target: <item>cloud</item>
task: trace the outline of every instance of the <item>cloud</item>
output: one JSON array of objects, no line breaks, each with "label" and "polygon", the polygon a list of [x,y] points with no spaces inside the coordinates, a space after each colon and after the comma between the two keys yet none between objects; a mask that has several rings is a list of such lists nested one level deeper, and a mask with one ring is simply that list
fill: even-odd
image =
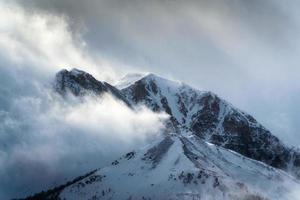
[{"label": "cloud", "polygon": [[[114,72],[113,71],[110,63],[99,57],[95,59],[88,55],[86,44],[81,37],[81,32],[72,32],[68,23],[68,17],[63,15],[56,15],[49,13],[36,12],[22,9],[22,7],[15,3],[10,1],[0,0],[1,9],[0,18],[1,30],[0,44],[1,56],[5,59],[14,64],[14,68],[9,71],[34,71],[45,77],[49,77],[49,74],[55,73],[63,67],[71,68],[76,66],[95,74],[98,78],[105,79],[112,78]],[[98,73],[100,69],[103,70],[101,74]]]},{"label": "cloud", "polygon": [[63,67],[78,67],[94,74],[99,78],[108,80],[114,78],[115,74],[113,64],[100,57],[94,58],[90,56],[84,42],[81,37],[79,32],[74,33],[70,28],[67,16],[37,12],[26,10],[11,1],[0,1],[0,131],[0,195],[1,199],[20,197],[46,189],[111,162],[115,158],[144,144],[148,140],[157,136],[163,126],[163,122],[168,117],[164,114],[154,113],[142,107],[135,111],[130,109],[117,100],[110,96],[103,96],[102,98],[88,97],[81,102],[74,99],[63,100],[51,91],[51,82],[56,72]]},{"label": "cloud", "polygon": [[36,192],[66,180],[66,178],[70,178],[107,164],[112,160],[123,153],[140,147],[152,138],[159,136],[159,133],[163,127],[163,122],[168,117],[164,114],[153,113],[145,108],[141,108],[137,111],[132,110],[122,103],[107,95],[100,98],[89,97],[85,98],[83,102],[74,100],[68,103],[43,89],[42,94],[32,97],[23,97],[12,101],[12,109],[8,112],[2,112],[0,118],[1,124],[0,147],[0,174],[1,178],[0,183],[0,196],[12,195],[8,197],[16,197],[19,195],[24,195],[29,192]]},{"label": "cloud", "polygon": [[71,109],[68,113],[66,117],[66,122],[73,126],[77,129],[91,133],[96,133],[104,129],[109,135],[113,135],[113,138],[117,137],[119,140],[123,140],[129,143],[132,142],[133,137],[143,139],[147,133],[153,134],[162,128],[162,122],[158,119],[167,119],[163,114],[157,115],[148,110],[144,106],[135,111],[121,103],[115,100],[110,96],[104,96],[99,99],[92,101],[90,100],[79,106]]}]

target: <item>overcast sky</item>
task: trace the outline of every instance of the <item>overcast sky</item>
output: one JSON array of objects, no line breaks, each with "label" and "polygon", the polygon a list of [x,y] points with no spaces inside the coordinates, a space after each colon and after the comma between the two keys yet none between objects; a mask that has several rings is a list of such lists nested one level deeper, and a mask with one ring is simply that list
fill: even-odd
[{"label": "overcast sky", "polygon": [[[200,89],[213,91],[236,106],[251,114],[276,135],[289,144],[300,147],[300,82],[299,78],[300,70],[299,62],[300,48],[300,15],[298,11],[300,2],[296,0],[283,1],[279,0],[164,0],[150,1],[128,0],[119,1],[111,0],[0,0],[0,93],[0,119],[3,126],[0,129],[3,141],[9,137],[3,133],[14,123],[10,115],[17,115],[20,111],[14,100],[34,95],[41,99],[39,85],[47,83],[59,69],[76,67],[90,72],[98,78],[112,83],[125,74],[131,72],[153,72],[165,77],[185,82]],[[5,161],[6,152],[0,150],[0,163]],[[28,105],[28,99],[22,105]]]},{"label": "overcast sky", "polygon": [[[85,43],[89,56],[96,58],[101,57],[114,63],[114,72],[117,77],[127,72],[148,71],[186,82],[198,88],[212,91],[253,115],[275,134],[293,145],[300,145],[300,108],[299,103],[300,97],[299,64],[300,42],[300,18],[298,10],[300,2],[295,0],[286,1],[274,0],[201,0],[195,1],[165,0],[141,1],[89,0],[85,1],[77,0],[53,0],[49,1],[37,0],[29,0],[27,1],[19,1],[23,7],[31,12],[43,12],[65,17],[74,38],[80,36]],[[104,71],[99,66],[100,74]]]}]

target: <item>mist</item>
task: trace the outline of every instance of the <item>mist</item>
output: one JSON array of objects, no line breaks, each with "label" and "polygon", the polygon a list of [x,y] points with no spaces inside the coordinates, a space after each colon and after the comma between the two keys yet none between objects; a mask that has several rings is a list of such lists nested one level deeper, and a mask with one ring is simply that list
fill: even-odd
[{"label": "mist", "polygon": [[154,139],[159,136],[159,132],[163,129],[163,122],[168,117],[164,114],[155,114],[145,108],[140,108],[137,112],[112,97],[107,95],[100,97],[87,97],[83,100],[63,100],[54,94],[43,90],[39,96],[28,96],[17,99],[11,101],[11,108],[8,112],[1,111],[1,129],[0,174],[1,178],[0,183],[0,196],[3,198],[21,197],[35,192],[41,191],[92,170],[108,164],[112,161],[126,152],[132,151],[146,144],[149,140]]},{"label": "mist", "polygon": [[168,117],[163,113],[155,113],[143,107],[132,109],[107,94],[101,97],[89,96],[80,99],[70,96],[64,99],[56,94],[52,89],[55,73],[63,67],[70,68],[76,66],[93,73],[104,80],[114,78],[114,73],[110,63],[100,58],[94,59],[88,56],[80,38],[76,38],[72,35],[64,18],[47,14],[29,13],[17,5],[10,3],[5,4],[1,1],[1,20],[0,59],[0,88],[1,94],[0,103],[0,199],[20,198],[55,186],[82,174],[106,165],[123,154],[141,147],[150,140],[159,137],[164,122]]}]

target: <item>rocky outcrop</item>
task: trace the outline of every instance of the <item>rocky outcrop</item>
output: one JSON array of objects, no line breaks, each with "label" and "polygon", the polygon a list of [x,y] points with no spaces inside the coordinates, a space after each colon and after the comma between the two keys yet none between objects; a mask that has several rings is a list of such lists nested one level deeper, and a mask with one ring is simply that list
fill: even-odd
[{"label": "rocky outcrop", "polygon": [[63,96],[68,95],[66,94],[70,93],[75,96],[83,96],[88,94],[97,95],[101,95],[104,93],[109,93],[129,106],[130,106],[130,104],[124,96],[118,89],[107,83],[96,80],[92,75],[83,71],[77,69],[73,69],[70,71],[63,69],[57,73],[55,77],[54,88],[57,92]]}]

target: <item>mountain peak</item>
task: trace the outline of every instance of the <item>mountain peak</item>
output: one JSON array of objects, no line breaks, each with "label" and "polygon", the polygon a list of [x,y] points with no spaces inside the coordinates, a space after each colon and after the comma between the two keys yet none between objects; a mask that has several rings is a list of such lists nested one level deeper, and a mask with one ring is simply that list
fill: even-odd
[{"label": "mountain peak", "polygon": [[165,78],[156,74],[152,73],[149,73],[141,79],[146,80],[156,81],[158,83],[162,83],[171,85],[175,85],[179,86],[183,85],[183,83],[179,81]]},{"label": "mountain peak", "polygon": [[155,82],[158,84],[176,85],[179,86],[184,84],[182,82],[167,79],[160,76],[151,72],[146,72],[148,73],[131,73],[127,74],[116,83],[115,86],[116,87],[119,89],[124,89],[135,83],[139,81],[148,82]]},{"label": "mountain peak", "polygon": [[127,74],[118,81],[115,85],[118,89],[123,89],[129,86],[137,81],[142,79],[148,75],[148,73],[129,73]]},{"label": "mountain peak", "polygon": [[90,74],[82,70],[75,68],[70,69],[72,70],[63,69],[56,73],[59,74],[61,74],[68,75],[66,74],[74,76],[78,76],[86,74]]},{"label": "mountain peak", "polygon": [[81,96],[85,94],[89,91],[98,94],[105,90],[104,83],[103,83],[97,80],[90,74],[78,69],[74,68],[73,69],[69,71],[65,69],[62,70],[57,73],[55,77],[55,86],[54,86],[57,92],[63,95],[70,91],[73,95],[77,96]]},{"label": "mountain peak", "polygon": [[122,93],[116,88],[109,84],[108,83],[99,81],[96,79],[90,74],[84,71],[74,68],[73,69],[69,71],[65,69],[62,70],[57,73],[55,79],[54,88],[57,92],[63,96],[64,96],[68,93],[70,93],[75,96],[83,96],[87,94],[100,95],[104,93],[108,93],[112,95],[123,102],[127,105],[130,106],[129,102],[126,99]]},{"label": "mountain peak", "polygon": [[162,77],[156,74],[152,73],[148,73],[142,78],[149,79],[159,79],[157,78],[164,79]]},{"label": "mountain peak", "polygon": [[84,75],[85,74],[89,74],[87,72],[80,70],[76,68],[72,68],[74,69],[70,70],[70,74],[74,75],[75,76]]}]

